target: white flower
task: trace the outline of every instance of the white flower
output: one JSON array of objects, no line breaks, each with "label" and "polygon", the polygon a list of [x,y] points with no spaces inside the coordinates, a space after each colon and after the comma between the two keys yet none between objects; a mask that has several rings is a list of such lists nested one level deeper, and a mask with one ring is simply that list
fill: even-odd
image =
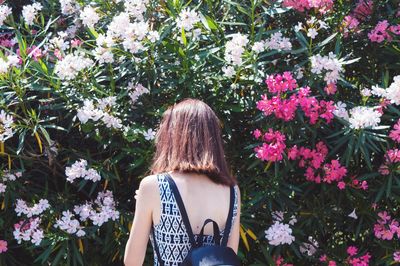
[{"label": "white flower", "polygon": [[91,168],[87,169],[88,163],[87,165],[87,161],[84,159],[80,159],[72,164],[71,166],[67,166],[65,169],[65,173],[67,177],[67,181],[71,183],[76,179],[79,178],[83,178],[86,180],[90,180],[94,182],[100,181],[101,180],[101,176],[100,175],[95,169]]},{"label": "white flower", "polygon": [[349,120],[348,120],[350,124],[350,128],[357,129],[369,127],[373,128],[378,126],[380,122],[382,114],[374,109],[373,107],[359,106],[352,108],[349,112],[350,116]]},{"label": "white flower", "polygon": [[135,18],[137,20],[143,20],[143,13],[145,13],[146,9],[146,5],[148,4],[148,0],[125,0],[124,4],[125,8],[125,10],[130,16]]},{"label": "white flower", "polygon": [[340,73],[343,72],[342,61],[338,59],[337,59],[336,55],[331,52],[330,52],[328,56],[315,55],[310,58],[311,64],[312,64],[311,71],[312,73],[316,74],[320,74],[324,71],[325,71],[325,75],[324,80],[328,83],[336,83],[340,76]]},{"label": "white flower", "polygon": [[347,216],[353,218],[354,219],[358,219],[358,218],[355,212],[355,209]]},{"label": "white flower", "polygon": [[236,72],[233,66],[224,66],[222,69],[223,73],[224,71],[224,76],[228,78],[233,78],[231,77],[235,76]]},{"label": "white flower", "polygon": [[50,206],[47,199],[40,199],[38,203],[34,204],[32,207],[28,207],[27,203],[23,200],[21,199],[17,199],[16,204],[15,211],[17,214],[17,216],[21,216],[21,214],[24,214],[29,218],[36,215],[40,215],[42,213],[47,209],[51,207]]},{"label": "white flower", "polygon": [[225,60],[226,60],[228,64],[237,65],[241,65],[242,63],[242,54],[243,54],[245,50],[244,48],[248,42],[248,37],[245,35],[240,34],[242,33],[236,33],[231,36],[232,40],[228,41],[225,46]]},{"label": "white flower", "polygon": [[117,129],[122,128],[122,120],[106,112],[104,112],[103,115],[102,120],[105,125],[109,128],[113,128]]},{"label": "white flower", "polygon": [[4,22],[6,19],[12,12],[11,8],[5,5],[0,5],[0,26],[3,26]]},{"label": "white flower", "polygon": [[99,47],[98,47],[94,50],[94,54],[96,61],[97,59],[100,64],[107,63],[113,63],[114,61],[114,59],[113,54],[109,48]]},{"label": "white flower", "polygon": [[158,32],[156,31],[149,31],[147,37],[148,38],[150,42],[154,43],[159,40],[160,37]]},{"label": "white flower", "polygon": [[150,93],[150,91],[141,84],[134,85],[131,81],[128,85],[128,89],[130,90],[129,94],[131,101],[132,104],[135,104],[140,96],[144,94]]},{"label": "white flower", "polygon": [[100,18],[96,11],[93,7],[89,6],[86,6],[80,14],[80,19],[82,20],[82,24],[90,28],[93,28],[96,23],[100,20]]},{"label": "white flower", "polygon": [[6,189],[7,186],[5,184],[1,183],[0,184],[0,193],[5,193]]},{"label": "white flower", "polygon": [[262,41],[257,41],[259,42],[255,42],[252,47],[252,51],[256,52],[254,53],[259,53],[265,50],[265,43]]},{"label": "white flower", "polygon": [[383,97],[384,96],[386,92],[385,89],[382,88],[376,85],[377,86],[372,86],[371,91],[371,93],[377,96]]},{"label": "white flower", "polygon": [[294,31],[297,32],[301,30],[302,30],[303,26],[302,22],[297,22],[299,23],[295,26],[294,27]]},{"label": "white flower", "polygon": [[400,103],[400,75],[399,75],[395,77],[393,82],[386,90],[384,96],[386,98],[392,103],[399,105]]},{"label": "white flower", "polygon": [[11,115],[5,114],[7,113],[3,110],[1,110],[0,115],[0,125],[2,129],[0,135],[0,141],[4,142],[6,140],[12,137],[14,134],[13,129],[12,131],[13,118]]},{"label": "white flower", "polygon": [[200,18],[197,12],[193,10],[187,9],[185,9],[181,11],[179,15],[176,19],[177,26],[179,29],[183,28],[187,31],[189,31],[194,28],[194,24],[198,23],[200,20]]},{"label": "white flower", "polygon": [[312,39],[316,39],[314,38],[318,35],[318,31],[314,28],[309,28],[307,32],[307,36],[311,38]]},{"label": "white flower", "polygon": [[77,219],[73,218],[73,214],[68,210],[67,211],[63,211],[61,219],[57,219],[55,224],[54,225],[55,228],[58,228],[70,234],[75,234],[80,237],[85,235],[85,233],[82,229],[84,228],[80,225],[80,223]]},{"label": "white flower", "polygon": [[293,235],[292,237],[292,230],[289,226],[288,224],[284,224],[277,221],[269,228],[269,229],[265,231],[266,235],[266,237],[268,240],[270,245],[279,246],[277,245],[288,244],[290,245],[295,239]]},{"label": "white flower", "polygon": [[370,89],[366,88],[365,88],[360,91],[360,92],[362,96],[368,97],[372,95],[372,91]]},{"label": "white flower", "polygon": [[74,0],[59,0],[61,7],[61,13],[64,15],[70,15],[78,11],[79,9],[79,4]]},{"label": "white flower", "polygon": [[292,45],[289,38],[283,37],[282,33],[281,32],[277,32],[273,34],[272,34],[269,39],[265,40],[265,44],[268,49],[275,50],[285,50],[287,51],[292,49]]},{"label": "white flower", "polygon": [[124,37],[126,30],[126,28],[130,23],[129,13],[123,12],[116,16],[114,16],[111,22],[108,26],[108,30],[107,35],[108,35],[114,38],[122,38],[123,35]]},{"label": "white flower", "polygon": [[338,117],[345,119],[347,122],[349,118],[348,110],[347,112],[346,108],[346,104],[340,101],[338,101],[335,105],[336,109],[332,113]]},{"label": "white flower", "polygon": [[142,133],[146,140],[153,140],[155,138],[156,132],[152,129],[151,128],[146,131],[143,131]]},{"label": "white flower", "polygon": [[79,73],[81,71],[84,69],[91,67],[94,63],[91,59],[87,58],[81,53],[76,52],[72,54],[68,54],[63,60],[57,62],[55,66],[54,72],[63,80],[71,80],[75,78]]},{"label": "white flower", "polygon": [[37,13],[44,7],[39,3],[32,3],[34,4],[24,6],[22,12],[22,14],[27,25],[33,25],[33,21],[37,15]]}]

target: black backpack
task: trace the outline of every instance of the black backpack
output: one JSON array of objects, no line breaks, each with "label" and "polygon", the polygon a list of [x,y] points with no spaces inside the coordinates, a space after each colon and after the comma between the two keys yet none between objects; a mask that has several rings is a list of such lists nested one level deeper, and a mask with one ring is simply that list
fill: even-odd
[{"label": "black backpack", "polygon": [[[227,245],[229,234],[232,226],[232,222],[234,199],[234,188],[230,187],[230,206],[225,228],[224,233],[221,240],[218,224],[209,218],[205,221],[198,238],[198,242],[196,243],[192,230],[183,202],[177,187],[171,176],[166,172],[166,177],[177,203],[186,229],[188,234],[191,245],[191,248],[183,262],[179,265],[184,266],[215,266],[220,265],[233,266],[237,266],[241,265],[239,259],[234,251],[229,247]],[[213,225],[214,237],[215,245],[211,246],[202,246],[204,227],[212,221]],[[164,266],[164,262],[162,261],[154,233],[153,228],[152,231],[155,248],[158,260],[161,266]]]}]

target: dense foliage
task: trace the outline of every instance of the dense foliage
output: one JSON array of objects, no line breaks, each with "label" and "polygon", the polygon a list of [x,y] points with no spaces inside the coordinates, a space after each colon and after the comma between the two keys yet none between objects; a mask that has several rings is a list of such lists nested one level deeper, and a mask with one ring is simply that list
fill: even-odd
[{"label": "dense foliage", "polygon": [[[389,265],[400,262],[400,189],[400,149],[400,70],[400,5],[396,0],[312,0],[242,1],[220,0],[211,1],[151,0],[78,0],[2,1],[0,5],[0,84],[1,88],[0,125],[1,178],[0,183],[0,265],[121,265],[134,211],[134,192],[142,178],[146,176],[154,150],[153,139],[162,113],[170,105],[186,97],[201,98],[214,109],[222,122],[227,158],[234,174],[238,177],[242,196],[241,240],[239,253],[244,265]],[[145,263],[152,264],[150,249]]]}]

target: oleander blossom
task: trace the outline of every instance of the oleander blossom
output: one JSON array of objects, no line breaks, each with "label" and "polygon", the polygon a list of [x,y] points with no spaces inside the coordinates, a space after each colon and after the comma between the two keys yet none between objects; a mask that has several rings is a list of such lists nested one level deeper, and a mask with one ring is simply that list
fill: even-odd
[{"label": "oleander blossom", "polygon": [[394,170],[398,170],[396,169],[397,167],[396,166],[400,161],[400,150],[396,148],[392,148],[394,149],[388,149],[385,154],[384,157],[385,159],[381,166],[380,166],[378,171],[383,175],[388,175],[393,170],[391,166],[394,166]]},{"label": "oleander blossom", "polygon": [[83,53],[75,52],[65,56],[62,61],[57,61],[54,71],[60,78],[60,79],[69,81],[70,80],[74,79],[81,71],[94,65],[94,61],[89,58],[85,57]]},{"label": "oleander blossom", "polygon": [[57,219],[55,224],[54,225],[55,228],[58,228],[68,233],[69,234],[75,234],[79,237],[81,237],[85,235],[86,234],[81,225],[79,221],[73,217],[75,215],[68,210],[62,212],[62,217],[59,219]]},{"label": "oleander blossom", "polygon": [[3,26],[4,22],[7,18],[12,13],[12,9],[9,7],[5,5],[0,5],[0,26]]},{"label": "oleander blossom", "polygon": [[71,166],[67,166],[65,169],[65,173],[67,177],[66,180],[71,183],[73,183],[75,179],[82,178],[86,180],[90,180],[94,182],[100,181],[101,177],[99,173],[93,168],[89,168],[87,167],[88,165],[87,160],[83,159],[80,159],[72,164]]},{"label": "oleander blossom", "polygon": [[17,241],[18,244],[21,244],[22,240],[26,241],[30,241],[32,243],[36,246],[39,246],[41,242],[44,237],[44,231],[40,227],[41,220],[40,216],[35,218],[31,218],[27,220],[22,220],[18,223],[14,224],[14,229],[13,233],[14,237]]},{"label": "oleander blossom", "polygon": [[375,28],[368,33],[368,38],[369,38],[371,42],[375,42],[380,43],[386,40],[386,41],[390,42],[394,39],[393,38],[390,34],[400,35],[400,24],[394,25],[390,25],[388,21],[386,20],[382,20],[384,21],[379,21]]},{"label": "oleander blossom", "polygon": [[358,248],[354,246],[349,246],[347,249],[347,254],[349,255],[347,259],[349,265],[354,266],[368,266],[369,264],[369,260],[371,259],[371,255],[368,252],[361,256],[357,256],[358,250]]},{"label": "oleander blossom", "polygon": [[137,102],[140,96],[144,95],[145,94],[149,94],[150,92],[150,90],[139,83],[137,84],[133,83],[135,82],[130,82],[128,85],[129,94],[130,100],[132,105],[135,105]]},{"label": "oleander blossom", "polygon": [[51,207],[49,204],[47,199],[40,199],[38,203],[36,203],[31,207],[29,207],[25,201],[21,199],[17,199],[16,202],[15,212],[17,213],[17,216],[21,216],[23,214],[27,216],[28,218],[42,214],[45,211]]},{"label": "oleander blossom", "polygon": [[61,13],[64,15],[70,15],[76,13],[80,8],[79,4],[75,1],[77,0],[59,0],[61,8]]},{"label": "oleander blossom", "polygon": [[33,26],[33,22],[39,11],[41,11],[43,7],[40,3],[32,3],[34,4],[24,6],[22,10],[22,15],[27,25],[31,26],[32,24]]},{"label": "oleander blossom", "polygon": [[0,254],[3,253],[5,253],[8,249],[8,245],[7,241],[3,240],[0,240]]},{"label": "oleander blossom", "polygon": [[300,245],[299,249],[301,253],[305,254],[308,256],[312,256],[316,253],[317,249],[319,246],[318,242],[311,236],[308,237],[308,242],[304,242]]},{"label": "oleander blossom", "polygon": [[265,231],[266,237],[269,242],[270,245],[279,246],[279,245],[288,244],[290,245],[295,239],[295,238],[292,234],[292,230],[289,226],[288,224],[285,224],[278,221],[275,221],[275,223]]},{"label": "oleander blossom", "polygon": [[182,29],[182,27],[185,31],[189,31],[193,29],[195,24],[199,22],[200,22],[200,18],[198,14],[195,10],[187,9],[185,9],[181,11],[179,15],[176,19],[177,28],[180,29]]},{"label": "oleander blossom", "polygon": [[326,84],[332,83],[336,83],[340,76],[340,75],[344,70],[342,66],[343,64],[342,60],[339,60],[334,53],[330,52],[327,56],[321,56],[320,54],[312,56],[310,59],[311,63],[311,72],[318,75],[323,74],[324,74],[324,80],[328,83]]},{"label": "oleander blossom", "polygon": [[378,126],[381,120],[382,113],[378,112],[374,107],[361,106],[357,106],[349,110],[349,118],[348,122],[350,123],[350,128],[357,129],[367,128],[369,127],[374,128]]},{"label": "oleander blossom", "polygon": [[1,130],[0,137],[0,141],[4,142],[6,140],[10,138],[14,135],[13,127],[13,123],[14,121],[12,116],[8,114],[3,110],[1,110],[0,113],[0,124]]},{"label": "oleander blossom", "polygon": [[89,99],[84,100],[84,105],[77,110],[77,116],[80,121],[84,124],[88,122],[89,120],[93,120],[94,122],[101,121],[105,124],[107,128],[121,129],[123,126],[121,119],[109,113],[109,112],[116,104],[116,96],[110,96],[105,98],[99,99],[97,100],[97,104],[95,105],[94,101]]},{"label": "oleander blossom", "polygon": [[400,236],[400,226],[398,221],[394,219],[392,219],[390,215],[385,211],[383,211],[378,213],[379,220],[378,218],[377,222],[374,225],[374,234],[376,238],[384,240],[392,240],[396,235],[399,240]]},{"label": "oleander blossom", "polygon": [[100,17],[94,8],[90,6],[86,6],[82,11],[80,14],[80,19],[82,20],[82,24],[86,26],[86,27],[93,28],[96,23],[100,20]]},{"label": "oleander blossom", "polygon": [[124,3],[125,10],[130,16],[139,21],[141,21],[144,19],[143,15],[146,11],[147,10],[147,6],[149,2],[148,0],[125,0]]},{"label": "oleander blossom", "polygon": [[319,12],[323,14],[331,10],[333,7],[334,0],[284,0],[282,4],[283,7],[290,7],[300,12],[304,12],[309,10],[311,9],[315,9]]},{"label": "oleander blossom", "polygon": [[254,150],[256,153],[256,157],[264,161],[270,161],[274,162],[277,161],[281,161],[283,158],[283,154],[284,150],[286,147],[285,141],[286,139],[285,135],[278,131],[274,131],[270,128],[268,132],[265,133],[263,138],[265,142],[264,142],[262,146],[255,147]]},{"label": "oleander blossom", "polygon": [[398,143],[400,143],[400,118],[394,126],[392,130],[390,131],[389,136],[392,140]]},{"label": "oleander blossom", "polygon": [[103,192],[99,192],[97,197],[94,202],[88,202],[84,204],[74,206],[74,212],[78,215],[81,222],[86,222],[88,219],[92,221],[93,225],[102,226],[106,222],[110,220],[114,221],[119,218],[120,213],[116,209],[116,203],[113,196],[112,192],[108,190]]},{"label": "oleander blossom", "polygon": [[243,61],[242,59],[242,55],[245,51],[245,47],[249,41],[247,35],[244,35],[240,33],[236,33],[231,36],[232,39],[226,43],[225,48],[225,54],[224,58],[228,64],[237,65],[241,65]]}]

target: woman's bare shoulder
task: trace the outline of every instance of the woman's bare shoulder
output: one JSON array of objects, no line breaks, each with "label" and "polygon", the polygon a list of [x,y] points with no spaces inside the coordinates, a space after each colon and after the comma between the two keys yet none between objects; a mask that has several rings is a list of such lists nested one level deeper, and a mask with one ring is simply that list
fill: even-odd
[{"label": "woman's bare shoulder", "polygon": [[136,191],[136,195],[140,194],[142,196],[150,198],[155,196],[158,195],[158,186],[157,175],[155,174],[153,175],[149,175],[143,178],[140,182],[140,184],[138,190]]}]

